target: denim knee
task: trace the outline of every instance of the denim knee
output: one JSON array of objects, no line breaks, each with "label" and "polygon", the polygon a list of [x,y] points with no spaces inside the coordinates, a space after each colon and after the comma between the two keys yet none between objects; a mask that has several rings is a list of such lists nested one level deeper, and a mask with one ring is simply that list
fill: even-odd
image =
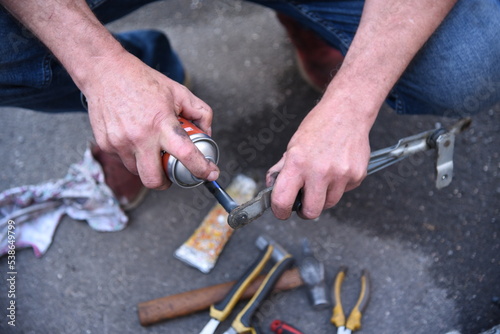
[{"label": "denim knee", "polygon": [[413,114],[434,114],[453,117],[472,115],[492,107],[500,101],[500,45],[497,34],[500,29],[500,2],[496,0],[461,0],[416,57],[393,90],[389,101],[398,113]]},{"label": "denim knee", "polygon": [[[50,112],[69,111],[84,111],[80,101],[80,92],[67,72],[43,45],[0,6],[0,106],[12,106]],[[149,66],[158,70],[177,82],[184,83],[185,75],[183,67],[177,55],[172,48],[167,37],[161,32],[150,30],[119,33],[115,36],[127,50],[136,56]],[[118,2],[94,0],[94,4],[100,9],[101,18],[108,10],[105,5]],[[129,0],[121,3],[122,8],[125,2],[131,4],[127,9],[152,1]],[[116,12],[106,18],[110,20],[116,16]]]},{"label": "denim knee", "polygon": [[[470,115],[489,108],[500,101],[500,44],[497,36],[500,29],[500,0],[458,0],[457,4],[434,34],[416,56],[388,96],[387,101],[399,114],[428,114],[452,116]],[[295,1],[281,0],[249,0],[282,12],[317,32],[325,40],[345,54],[353,38],[363,9],[363,0],[349,1],[339,0],[325,1],[299,0]]]}]

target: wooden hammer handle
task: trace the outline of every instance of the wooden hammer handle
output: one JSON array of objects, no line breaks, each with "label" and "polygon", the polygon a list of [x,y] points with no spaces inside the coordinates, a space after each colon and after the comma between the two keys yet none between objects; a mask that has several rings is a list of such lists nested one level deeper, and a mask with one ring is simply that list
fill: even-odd
[{"label": "wooden hammer handle", "polygon": [[[223,299],[236,282],[237,281],[233,281],[198,289],[143,302],[138,304],[138,314],[140,322],[142,326],[148,326],[164,320],[170,319],[190,314],[207,309],[213,304]],[[300,276],[299,269],[295,268],[287,271],[283,274],[275,286],[273,292],[288,290],[298,287],[304,284]],[[262,275],[257,277],[253,283],[249,285],[242,295],[241,299],[250,299],[257,290],[264,279],[266,275]]]}]

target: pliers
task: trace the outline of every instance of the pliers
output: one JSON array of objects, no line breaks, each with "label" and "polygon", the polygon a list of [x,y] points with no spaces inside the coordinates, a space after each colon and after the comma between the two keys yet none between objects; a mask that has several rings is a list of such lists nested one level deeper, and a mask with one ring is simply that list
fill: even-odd
[{"label": "pliers", "polygon": [[347,267],[342,266],[339,271],[334,282],[333,291],[334,307],[332,316],[330,320],[338,329],[336,334],[349,334],[361,328],[361,322],[362,314],[368,303],[369,302],[371,285],[368,270],[362,270],[361,281],[361,291],[358,300],[346,321],[341,299],[341,287],[347,271]]}]

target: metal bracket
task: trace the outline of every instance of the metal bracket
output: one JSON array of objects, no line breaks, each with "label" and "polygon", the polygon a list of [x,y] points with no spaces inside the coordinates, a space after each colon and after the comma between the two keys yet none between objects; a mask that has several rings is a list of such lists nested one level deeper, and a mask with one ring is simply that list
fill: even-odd
[{"label": "metal bracket", "polygon": [[447,186],[451,183],[453,176],[453,167],[454,169],[453,156],[455,139],[455,135],[449,132],[439,136],[436,141],[436,148],[437,152],[436,163],[435,170],[436,168],[436,188],[441,189]]},{"label": "metal bracket", "polygon": [[396,163],[416,153],[427,151],[432,149],[436,149],[437,153],[435,162],[436,186],[439,189],[446,187],[451,183],[453,176],[453,157],[455,137],[470,126],[471,122],[471,118],[464,118],[457,122],[448,130],[441,128],[435,130],[431,130],[412,136],[401,139],[396,145],[376,151],[372,152],[368,167],[368,175],[378,171],[386,167]]}]

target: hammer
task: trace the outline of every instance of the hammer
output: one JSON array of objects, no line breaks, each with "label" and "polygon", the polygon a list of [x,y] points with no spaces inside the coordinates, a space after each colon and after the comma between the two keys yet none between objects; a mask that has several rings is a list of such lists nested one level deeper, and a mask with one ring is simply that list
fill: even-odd
[{"label": "hammer", "polygon": [[268,247],[272,247],[272,252],[271,257],[275,262],[274,266],[271,268],[263,282],[253,297],[236,317],[231,326],[224,334],[249,333],[256,333],[255,329],[251,326],[251,321],[254,314],[263,302],[268,296],[272,290],[275,284],[283,273],[293,264],[293,258],[287,251],[271,238],[263,236],[259,236],[256,242],[257,247],[262,250]]}]

